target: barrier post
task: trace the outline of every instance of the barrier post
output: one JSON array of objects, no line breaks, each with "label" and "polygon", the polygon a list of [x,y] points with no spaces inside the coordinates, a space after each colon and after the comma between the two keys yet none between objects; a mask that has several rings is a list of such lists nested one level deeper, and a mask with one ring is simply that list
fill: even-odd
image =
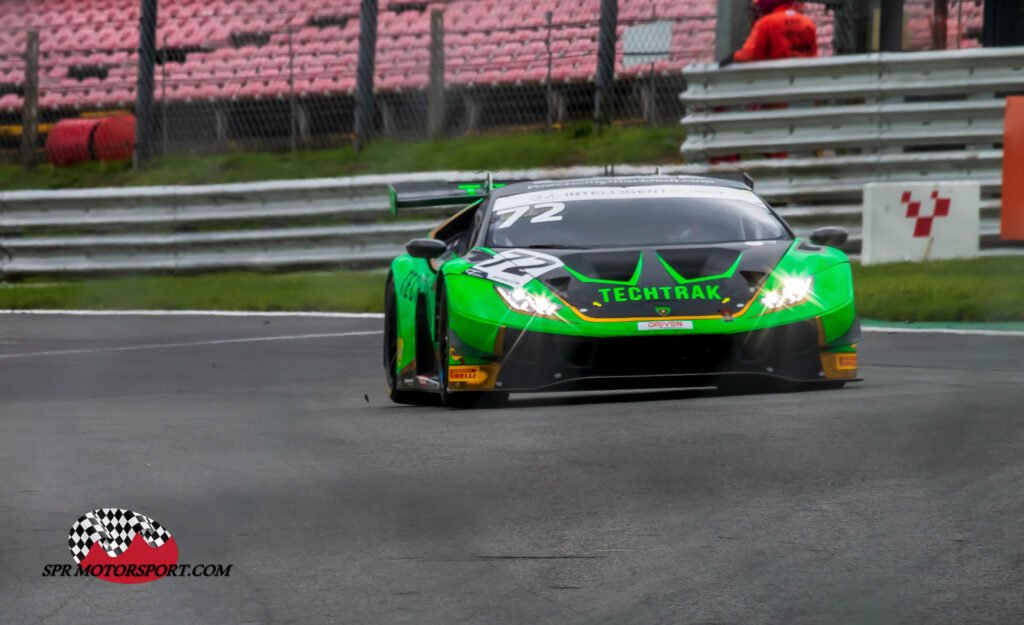
[{"label": "barrier post", "polygon": [[903,48],[904,0],[881,0],[879,11],[879,50],[886,52],[900,52]]},{"label": "barrier post", "polygon": [[297,106],[294,77],[294,63],[293,30],[290,25],[287,29],[288,40],[289,104],[290,128],[290,145],[292,153],[297,150],[297,136],[298,132],[297,123]]},{"label": "barrier post", "polygon": [[1002,199],[1000,229],[1000,239],[1005,240],[1024,240],[1024,179],[1021,175],[1024,170],[1024,96],[1007,97],[1005,115],[1003,153],[1002,188]]},{"label": "barrier post", "polygon": [[546,131],[549,132],[553,129],[553,105],[552,66],[553,60],[551,48],[552,24],[552,11],[546,11],[545,15],[546,37],[545,42],[547,61],[545,85],[546,99]]},{"label": "barrier post", "polygon": [[21,138],[21,158],[23,166],[26,170],[33,168],[37,159],[38,129],[38,78],[39,56],[39,36],[38,31],[33,30],[26,33],[26,53],[24,62],[25,72],[23,87],[22,127]]},{"label": "barrier post", "polygon": [[361,0],[360,9],[360,25],[355,102],[355,118],[354,122],[355,140],[355,149],[357,153],[371,138],[374,133],[376,116],[375,109],[374,83],[378,4],[377,0]]},{"label": "barrier post", "polygon": [[25,54],[25,102],[22,108],[22,165],[27,169],[32,169],[36,164],[36,153],[39,141],[39,31],[30,31],[26,33]]},{"label": "barrier post", "polygon": [[141,0],[139,31],[139,53],[135,110],[136,126],[135,167],[142,165],[152,156],[154,139],[154,126],[153,111],[155,80],[157,10],[157,0]]},{"label": "barrier post", "polygon": [[444,82],[445,72],[444,37],[444,13],[443,9],[433,8],[430,15],[429,81],[428,98],[428,137],[432,140],[438,140],[443,133],[445,122],[445,87]]},{"label": "barrier post", "polygon": [[614,74],[616,47],[618,14],[618,0],[601,0],[600,6],[599,21],[597,65],[595,80],[594,129],[596,135],[601,125],[610,118],[610,104],[612,92],[614,85]]},{"label": "barrier post", "polygon": [[750,0],[717,0],[714,59],[717,61],[729,56],[737,50],[741,48],[750,31],[751,25]]},{"label": "barrier post", "polygon": [[947,34],[948,8],[949,0],[934,0],[932,31],[932,50],[945,50],[947,47]]}]

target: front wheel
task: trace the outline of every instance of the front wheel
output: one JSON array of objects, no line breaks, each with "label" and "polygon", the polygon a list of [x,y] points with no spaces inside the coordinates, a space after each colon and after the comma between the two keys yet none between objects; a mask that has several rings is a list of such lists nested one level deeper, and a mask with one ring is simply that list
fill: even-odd
[{"label": "front wheel", "polygon": [[450,351],[447,294],[443,281],[438,288],[438,302],[435,317],[435,326],[438,350],[437,357],[441,404],[447,407],[463,408],[497,406],[504,404],[508,398],[508,393],[500,391],[448,391],[448,371]]}]

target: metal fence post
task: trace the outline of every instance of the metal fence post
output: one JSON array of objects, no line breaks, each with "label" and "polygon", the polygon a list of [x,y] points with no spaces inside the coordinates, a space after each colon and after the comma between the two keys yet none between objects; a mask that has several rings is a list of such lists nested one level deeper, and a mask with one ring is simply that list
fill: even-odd
[{"label": "metal fence post", "polygon": [[289,90],[290,124],[291,148],[293,152],[297,150],[297,130],[296,107],[296,97],[294,85],[294,54],[293,45],[292,28],[288,27],[287,31],[288,37],[288,46]]},{"label": "metal fence post", "polygon": [[445,113],[444,75],[445,69],[444,40],[444,13],[442,9],[433,8],[430,14],[430,46],[428,108],[428,133],[430,138],[435,140],[439,138],[444,131]]},{"label": "metal fence post", "polygon": [[[656,85],[656,71],[655,62],[653,59],[650,64],[649,97],[645,112],[646,121],[653,125],[656,121],[657,112],[656,101],[657,94]],[[656,5],[651,8],[651,22],[654,23],[657,19]]]},{"label": "metal fence post", "polygon": [[616,0],[601,0],[599,22],[597,69],[595,79],[594,131],[597,135],[600,125],[609,119],[610,98],[614,83],[615,55],[616,49],[618,4]]},{"label": "metal fence post", "polygon": [[947,46],[947,29],[949,0],[934,0],[933,13],[932,50],[944,50]]},{"label": "metal fence post", "polygon": [[151,158],[153,143],[153,117],[154,81],[156,50],[157,0],[141,0],[141,7],[139,33],[139,59],[136,95],[136,128],[135,167],[142,165]]},{"label": "metal fence post", "polygon": [[[864,53],[868,50],[866,0],[841,0],[834,8],[834,27],[833,42],[834,54],[839,55]],[[902,24],[902,16],[899,23]]]},{"label": "metal fence post", "polygon": [[546,90],[546,129],[549,133],[553,128],[553,109],[552,60],[551,42],[552,32],[552,11],[545,11],[546,37],[545,43],[546,47],[547,63],[545,84]]},{"label": "metal fence post", "polygon": [[161,64],[162,117],[161,121],[162,129],[162,151],[165,156],[168,152],[168,108],[167,93],[166,89],[167,85],[167,51],[166,34],[163,38],[163,53],[160,58]]},{"label": "metal fence post", "polygon": [[35,166],[37,155],[38,131],[38,96],[39,36],[38,31],[33,30],[26,33],[26,50],[24,62],[25,73],[23,87],[22,127],[21,132],[21,156],[23,167],[28,170]]},{"label": "metal fence post", "polygon": [[714,57],[716,61],[727,57],[741,47],[750,31],[751,23],[751,13],[749,0],[717,0],[717,19],[716,23]]},{"label": "metal fence post", "polygon": [[902,50],[902,36],[903,26],[904,0],[881,0],[879,22],[879,43],[880,51],[897,52]]},{"label": "metal fence post", "polygon": [[1021,9],[1021,4],[1019,0],[985,0],[983,8],[982,46],[989,47],[1017,46],[1024,44],[1024,13]]},{"label": "metal fence post", "polygon": [[378,0],[361,0],[360,13],[360,28],[357,73],[355,119],[355,147],[357,151],[371,139],[374,133],[375,121],[374,84],[377,26]]}]

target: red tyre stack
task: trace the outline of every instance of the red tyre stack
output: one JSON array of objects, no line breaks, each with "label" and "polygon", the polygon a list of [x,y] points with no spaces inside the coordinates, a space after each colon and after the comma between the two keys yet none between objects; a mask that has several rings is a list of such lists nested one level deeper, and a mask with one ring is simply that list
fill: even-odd
[{"label": "red tyre stack", "polygon": [[130,115],[123,116],[69,119],[61,120],[54,125],[47,138],[45,146],[47,161],[55,165],[70,165],[95,159],[101,161],[110,161],[130,158],[133,152],[135,136],[135,117]]}]

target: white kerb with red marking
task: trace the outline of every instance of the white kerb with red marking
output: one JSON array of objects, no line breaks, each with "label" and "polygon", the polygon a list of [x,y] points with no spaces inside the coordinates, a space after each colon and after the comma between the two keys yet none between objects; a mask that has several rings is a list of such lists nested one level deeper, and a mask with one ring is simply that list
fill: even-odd
[{"label": "white kerb with red marking", "polygon": [[863,235],[861,261],[864,265],[892,262],[918,262],[937,259],[974,257],[978,255],[980,228],[980,188],[977,182],[943,182],[939,183],[872,183],[864,186]]}]

